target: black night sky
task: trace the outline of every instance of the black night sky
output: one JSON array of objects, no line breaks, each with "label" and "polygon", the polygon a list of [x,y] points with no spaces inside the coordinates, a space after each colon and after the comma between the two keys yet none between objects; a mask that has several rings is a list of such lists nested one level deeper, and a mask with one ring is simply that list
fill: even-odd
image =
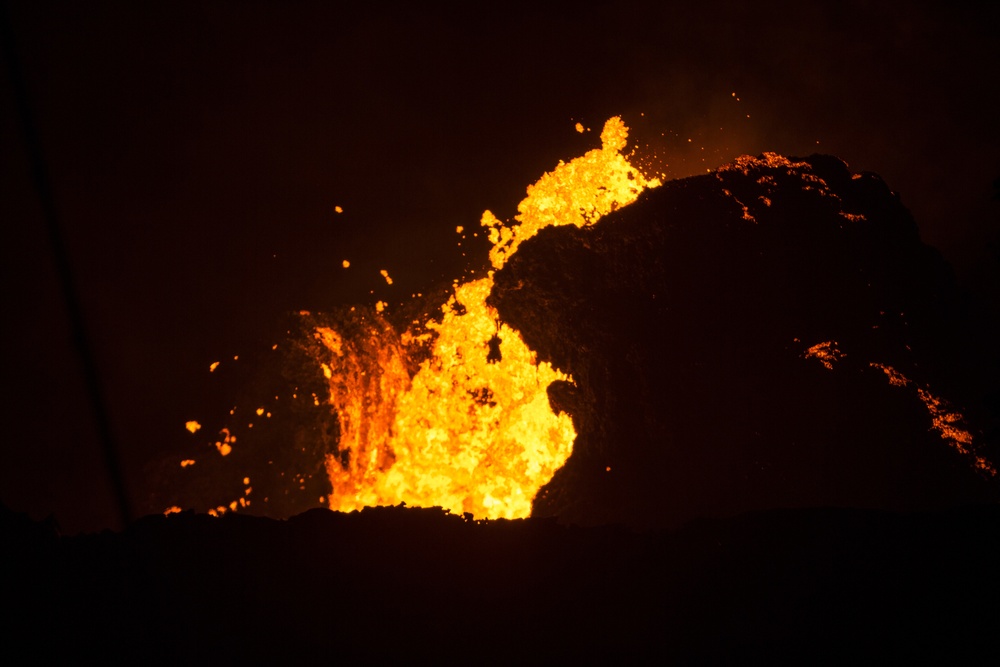
[{"label": "black night sky", "polygon": [[[703,172],[745,153],[834,154],[860,170],[878,172],[916,217],[924,241],[940,249],[967,287],[986,299],[998,295],[1000,210],[995,182],[1000,176],[1000,47],[997,10],[970,3],[801,2],[589,3],[455,10],[386,4],[362,10],[325,2],[74,3],[7,2],[7,17],[44,159],[131,496],[140,496],[144,467],[188,442],[184,422],[223,407],[208,385],[208,365],[279,337],[282,314],[383,298],[395,302],[485,266],[483,248],[458,248],[455,226],[475,227],[484,209],[509,219],[528,184],[555,164],[599,145],[598,130],[609,116],[622,115],[646,161],[675,178]],[[0,501],[37,518],[53,513],[67,533],[116,525],[115,509],[48,239],[8,67],[0,86],[3,246],[3,453]],[[378,276],[381,268],[393,275],[391,288]],[[594,131],[580,135],[573,128],[577,120]]]}]

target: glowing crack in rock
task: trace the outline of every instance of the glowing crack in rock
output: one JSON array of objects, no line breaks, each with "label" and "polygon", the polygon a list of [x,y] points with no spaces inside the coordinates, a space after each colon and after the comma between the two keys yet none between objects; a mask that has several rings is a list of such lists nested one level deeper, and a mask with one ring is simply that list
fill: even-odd
[{"label": "glowing crack in rock", "polygon": [[[962,414],[951,409],[944,400],[934,395],[923,387],[916,387],[917,394],[925,406],[932,421],[932,426],[947,443],[961,455],[971,458],[973,467],[981,473],[990,477],[997,476],[997,470],[993,463],[978,453],[973,441],[973,436],[965,427],[965,420]],[[915,383],[891,366],[879,363],[871,363],[870,366],[883,371],[892,386],[905,387]]]},{"label": "glowing crack in rock", "polygon": [[833,364],[838,361],[846,355],[838,349],[836,341],[827,341],[809,347],[802,355],[803,358],[813,358],[818,360],[823,366],[829,370],[833,370]]},{"label": "glowing crack in rock", "polygon": [[[855,223],[867,221],[864,215],[843,211],[843,200],[830,189],[829,185],[820,177],[813,172],[813,166],[806,161],[793,161],[786,157],[772,152],[765,152],[758,156],[742,155],[733,161],[718,168],[715,172],[716,179],[725,184],[727,173],[737,173],[749,177],[752,171],[760,169],[782,169],[787,176],[792,176],[800,181],[803,191],[815,191],[821,196],[837,201],[841,206],[840,216],[849,221]],[[764,176],[757,179],[757,183],[766,189],[766,194],[757,199],[766,207],[772,206],[772,200],[769,196],[777,186],[774,176]],[[723,194],[732,199],[741,208],[744,220],[756,222],[751,209],[728,189],[724,189]],[[852,178],[860,178],[856,173]]]},{"label": "glowing crack in rock", "polygon": [[[903,374],[891,366],[873,361],[869,366],[882,371],[890,385],[898,387],[907,387],[914,384],[918,396],[924,405],[931,419],[933,429],[959,454],[971,458],[973,467],[981,473],[991,477],[998,475],[996,467],[987,459],[979,454],[974,444],[972,434],[965,426],[965,420],[962,414],[951,409],[944,400],[934,395],[926,389],[918,386]],[[828,341],[811,346],[802,354],[803,358],[812,358],[818,360],[827,370],[833,370],[834,363],[847,356],[837,348],[837,342]]]},{"label": "glowing crack in rock", "polygon": [[[509,327],[486,302],[493,287],[493,271],[483,278],[458,285],[438,316],[399,335],[379,316],[386,304],[378,302],[375,314],[357,323],[361,330],[348,337],[330,327],[316,327],[313,342],[320,345],[321,367],[331,392],[326,400],[338,417],[340,429],[339,451],[328,455],[326,466],[333,490],[326,502],[331,509],[347,511],[378,505],[440,506],[456,513],[470,513],[477,518],[520,518],[529,516],[533,498],[570,456],[576,435],[570,416],[552,412],[547,391],[552,382],[573,380],[547,363],[540,363],[515,330]],[[647,179],[620,153],[626,147],[627,129],[619,117],[609,119],[601,132],[602,147],[558,166],[527,188],[527,197],[518,205],[517,224],[505,224],[487,210],[481,220],[493,245],[488,258],[497,270],[516,252],[520,244],[548,226],[573,224],[579,227],[593,224],[606,214],[634,201],[645,188],[659,186],[659,179]],[[413,373],[407,365],[423,351],[423,358]]]},{"label": "glowing crack in rock", "polygon": [[[749,208],[728,189],[723,189],[723,194],[726,196],[731,198],[741,207],[743,219],[749,222],[752,222],[756,224],[756,219],[751,214]],[[768,201],[765,205],[770,205]]]}]

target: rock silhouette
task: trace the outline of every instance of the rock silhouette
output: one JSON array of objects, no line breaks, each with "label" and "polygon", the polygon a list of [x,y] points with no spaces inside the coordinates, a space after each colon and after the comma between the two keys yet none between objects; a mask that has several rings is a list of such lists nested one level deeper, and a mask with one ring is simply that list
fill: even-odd
[{"label": "rock silhouette", "polygon": [[3,634],[9,653],[24,662],[122,662],[142,664],[244,664],[311,662],[359,664],[545,664],[671,661],[709,663],[757,662],[822,663],[925,661],[966,664],[992,652],[997,616],[1000,516],[995,505],[908,514],[843,509],[770,511],[690,523],[680,530],[639,533],[616,527],[568,527],[548,518],[474,523],[433,508],[371,508],[345,515],[318,508],[284,521],[232,513],[220,518],[188,513],[143,518],[121,533],[61,537],[0,507],[0,527],[7,547],[0,556],[7,619]]},{"label": "rock silhouette", "polygon": [[[942,257],[920,241],[915,223],[896,195],[874,173],[853,175],[838,158],[815,155],[801,160],[766,154],[757,158],[746,157],[707,175],[667,183],[588,228],[550,227],[528,241],[497,275],[491,302],[540,357],[572,375],[576,384],[550,389],[552,403],[573,415],[579,433],[572,457],[535,499],[533,514],[589,525],[618,522],[647,527],[675,526],[698,516],[722,516],[761,508],[837,506],[910,510],[997,498],[992,472],[976,466],[977,456],[995,462],[996,442],[981,435],[995,429],[996,411],[986,402],[998,357]],[[925,398],[933,393],[946,406],[973,439],[969,448],[943,438]],[[912,381],[905,386],[893,385],[883,367],[891,367]],[[822,359],[815,345],[831,354]]]}]

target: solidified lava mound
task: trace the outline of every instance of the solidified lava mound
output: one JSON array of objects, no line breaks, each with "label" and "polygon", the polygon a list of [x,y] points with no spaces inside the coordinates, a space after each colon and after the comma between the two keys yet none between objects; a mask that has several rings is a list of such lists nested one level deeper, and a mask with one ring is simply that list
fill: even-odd
[{"label": "solidified lava mound", "polygon": [[843,161],[825,155],[790,160],[768,153],[758,158],[745,157],[711,174],[670,182],[587,228],[549,227],[527,242],[497,275],[491,302],[534,351],[575,379],[549,389],[553,405],[572,414],[578,433],[572,457],[535,499],[533,514],[584,524],[622,522],[642,526],[670,526],[698,516],[717,516],[768,507],[853,506],[900,510],[996,500],[997,443],[982,433],[995,432],[996,416],[984,400],[998,364],[986,333],[980,332],[941,255],[921,242],[912,217],[878,175],[850,173]]}]

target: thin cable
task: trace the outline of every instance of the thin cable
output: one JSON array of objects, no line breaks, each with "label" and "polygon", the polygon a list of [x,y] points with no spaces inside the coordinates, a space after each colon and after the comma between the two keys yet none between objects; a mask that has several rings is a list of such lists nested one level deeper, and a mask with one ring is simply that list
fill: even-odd
[{"label": "thin cable", "polygon": [[75,349],[81,362],[84,378],[120,519],[124,527],[131,523],[132,513],[120,463],[119,452],[114,435],[99,373],[93,354],[67,250],[65,245],[39,133],[35,125],[26,82],[22,74],[15,49],[13,32],[6,1],[0,1],[0,39],[17,110],[26,144],[33,180],[48,233],[59,281],[66,305]]}]

